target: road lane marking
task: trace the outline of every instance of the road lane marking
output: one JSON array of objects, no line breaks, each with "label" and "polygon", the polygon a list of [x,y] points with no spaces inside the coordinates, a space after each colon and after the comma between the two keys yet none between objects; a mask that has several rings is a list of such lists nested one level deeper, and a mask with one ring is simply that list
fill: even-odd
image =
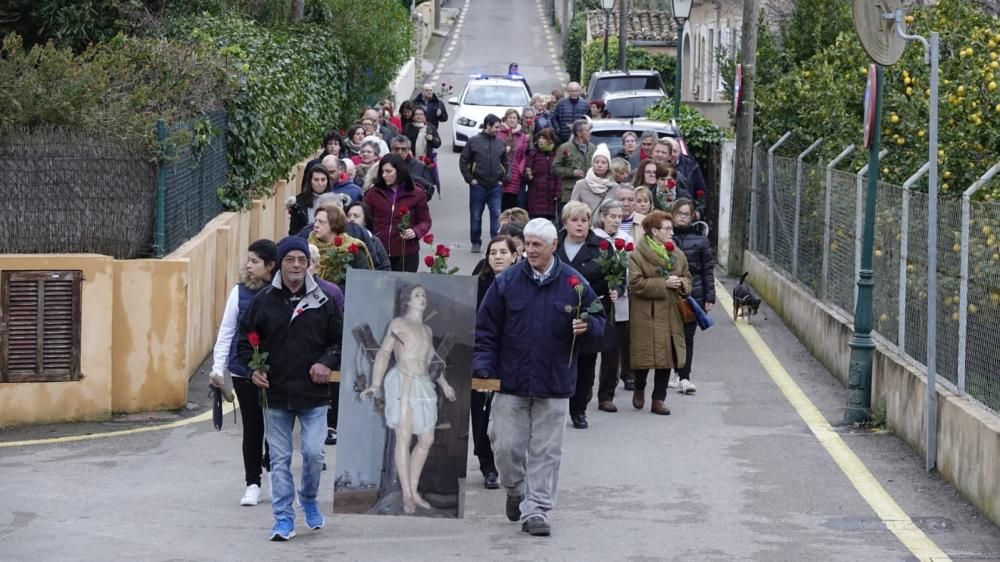
[{"label": "road lane marking", "polygon": [[[893,533],[915,557],[923,561],[941,561],[950,560],[949,556],[934,543],[908,516],[849,447],[789,374],[753,326],[737,320],[735,326],[769,376],[862,497],[871,507],[889,531]],[[731,319],[733,312],[732,303],[723,297],[720,302]],[[728,294],[728,290],[717,280],[717,294],[722,295]]]},{"label": "road lane marking", "polygon": [[[51,444],[65,443],[128,435],[177,428],[196,423],[210,421],[212,417],[212,409],[201,414],[188,418],[164,424],[140,427],[123,430],[53,438],[49,438],[7,442],[0,442],[0,448],[18,447]],[[236,404],[236,400],[232,403],[223,402],[223,418],[234,411]]]}]

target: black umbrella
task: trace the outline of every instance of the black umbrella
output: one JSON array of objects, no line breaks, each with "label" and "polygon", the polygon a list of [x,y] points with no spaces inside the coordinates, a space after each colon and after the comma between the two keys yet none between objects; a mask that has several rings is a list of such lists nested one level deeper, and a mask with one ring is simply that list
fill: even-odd
[{"label": "black umbrella", "polygon": [[222,395],[221,390],[213,385],[210,389],[210,394],[213,400],[213,423],[215,428],[221,431],[223,424]]}]

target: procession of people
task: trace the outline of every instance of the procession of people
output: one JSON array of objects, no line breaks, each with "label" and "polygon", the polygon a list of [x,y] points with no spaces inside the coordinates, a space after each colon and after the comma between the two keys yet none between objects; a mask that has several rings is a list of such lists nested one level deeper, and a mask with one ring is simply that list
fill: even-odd
[{"label": "procession of people", "polygon": [[[616,414],[615,394],[621,383],[635,409],[669,416],[668,387],[689,398],[697,392],[692,373],[696,324],[692,307],[711,312],[715,302],[714,257],[690,187],[702,174],[673,139],[661,139],[653,132],[624,134],[620,153],[590,142],[592,112],[577,83],[570,83],[561,101],[535,94],[529,107],[484,117],[479,135],[469,138],[458,161],[462,177],[468,185],[470,250],[483,258],[474,272],[479,283],[471,377],[499,380],[499,392],[472,391],[471,433],[485,488],[506,490],[505,515],[533,537],[550,535],[565,428],[588,429],[588,410],[597,384],[597,410]],[[225,389],[228,372],[242,409],[245,486],[240,505],[257,505],[267,470],[275,522],[270,540],[285,541],[295,536],[295,485],[291,469],[293,424],[300,422],[302,469],[298,498],[308,528],[319,529],[326,523],[315,497],[325,465],[323,447],[337,443],[339,383],[332,376],[341,366],[348,270],[357,269],[417,272],[421,243],[432,239],[432,195],[442,193],[437,150],[441,147],[440,124],[448,120],[447,108],[429,83],[395,112],[388,100],[363,111],[353,126],[323,135],[321,155],[307,164],[298,195],[288,199],[289,235],[279,241],[259,240],[249,245],[241,282],[231,291],[214,350],[210,384]],[[426,376],[433,349],[420,323],[427,305],[427,291],[417,287],[388,329],[376,356],[374,374],[360,398],[385,396],[385,423],[396,432],[394,456],[407,515],[429,507],[417,486],[435,433],[435,415],[413,400],[456,400],[448,380]],[[489,236],[482,234],[483,211],[488,211]],[[650,370],[653,374],[652,391],[646,391]]]}]

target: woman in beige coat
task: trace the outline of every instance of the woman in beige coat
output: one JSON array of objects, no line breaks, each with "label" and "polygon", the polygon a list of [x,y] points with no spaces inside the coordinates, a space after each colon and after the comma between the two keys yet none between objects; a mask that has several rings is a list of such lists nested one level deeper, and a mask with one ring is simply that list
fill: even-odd
[{"label": "woman in beige coat", "polygon": [[677,305],[692,290],[692,280],[684,253],[674,246],[672,215],[655,209],[643,219],[642,224],[645,233],[642,239],[635,239],[635,250],[630,255],[628,275],[630,319],[630,360],[634,378],[633,406],[637,409],[644,409],[646,381],[649,369],[655,369],[651,409],[654,414],[669,415],[670,411],[665,402],[670,369],[685,365],[686,351],[683,321]]}]

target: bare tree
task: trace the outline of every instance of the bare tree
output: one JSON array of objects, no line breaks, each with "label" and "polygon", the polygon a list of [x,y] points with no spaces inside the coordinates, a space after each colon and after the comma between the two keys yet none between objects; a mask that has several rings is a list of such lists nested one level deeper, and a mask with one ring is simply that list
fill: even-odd
[{"label": "bare tree", "polygon": [[292,0],[291,21],[294,23],[300,23],[304,18],[305,6],[304,4],[305,0]]}]

